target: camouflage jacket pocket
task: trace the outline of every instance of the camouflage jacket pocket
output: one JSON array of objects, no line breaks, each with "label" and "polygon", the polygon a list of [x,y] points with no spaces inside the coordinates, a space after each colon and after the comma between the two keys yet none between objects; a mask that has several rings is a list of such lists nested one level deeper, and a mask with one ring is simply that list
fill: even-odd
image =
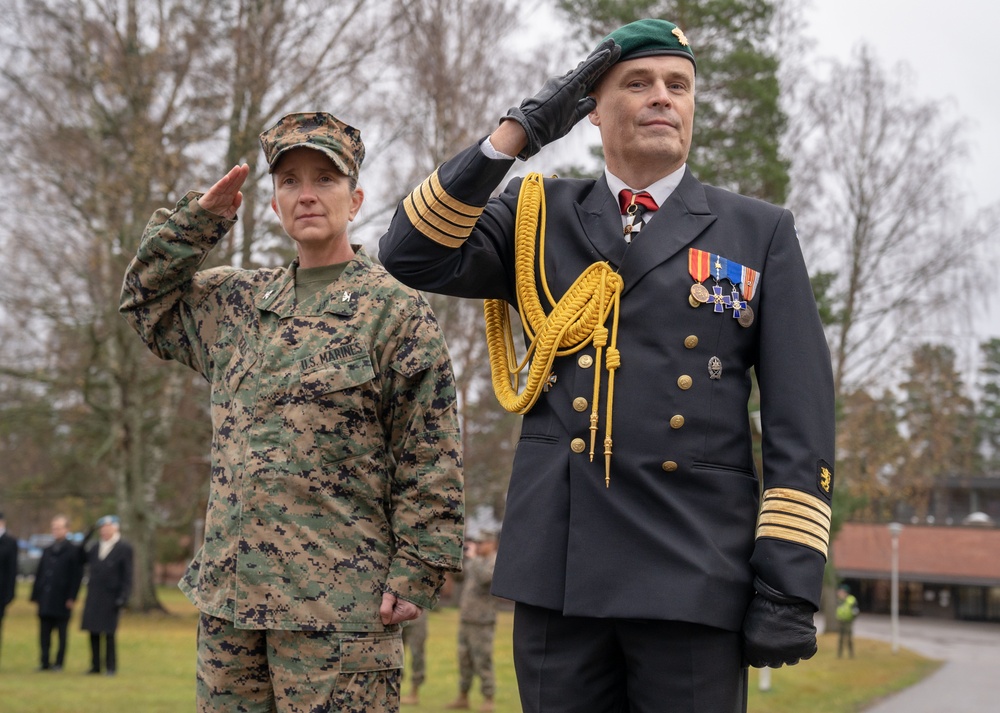
[{"label": "camouflage jacket pocket", "polygon": [[341,640],[341,673],[352,673],[402,668],[404,657],[401,630],[363,635],[349,635]]},{"label": "camouflage jacket pocket", "polygon": [[373,380],[376,375],[368,354],[361,353],[348,360],[330,363],[301,373],[300,379],[302,390],[308,398],[316,399],[325,395],[363,385]]}]

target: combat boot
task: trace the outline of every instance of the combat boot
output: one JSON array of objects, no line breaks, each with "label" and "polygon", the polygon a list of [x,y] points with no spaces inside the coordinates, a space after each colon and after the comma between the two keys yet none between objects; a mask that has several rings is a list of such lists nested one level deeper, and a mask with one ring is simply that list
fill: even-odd
[{"label": "combat boot", "polygon": [[445,706],[445,710],[469,710],[469,701],[467,693],[460,693],[454,701]]},{"label": "combat boot", "polygon": [[482,703],[479,708],[479,713],[493,713],[495,709],[494,704],[493,697],[487,696]]},{"label": "combat boot", "polygon": [[414,685],[411,690],[411,694],[409,696],[405,696],[401,697],[400,701],[402,705],[419,705],[418,686]]}]

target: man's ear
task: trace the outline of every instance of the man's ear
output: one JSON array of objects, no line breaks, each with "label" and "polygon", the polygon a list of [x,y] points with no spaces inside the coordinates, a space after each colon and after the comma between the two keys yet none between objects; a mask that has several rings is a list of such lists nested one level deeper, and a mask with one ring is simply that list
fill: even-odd
[{"label": "man's ear", "polygon": [[278,211],[276,200],[274,196],[272,196],[271,201],[271,206],[273,211],[280,217],[280,213]]},{"label": "man's ear", "polygon": [[[596,126],[600,126],[600,117],[598,105],[595,104],[595,108],[587,115],[592,125]],[[592,93],[591,96],[595,96]]]}]

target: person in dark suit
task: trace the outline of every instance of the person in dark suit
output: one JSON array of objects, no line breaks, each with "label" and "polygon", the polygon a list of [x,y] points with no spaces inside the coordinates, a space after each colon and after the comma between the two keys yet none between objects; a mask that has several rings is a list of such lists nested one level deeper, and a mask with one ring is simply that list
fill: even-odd
[{"label": "person in dark suit", "polygon": [[133,553],[131,545],[121,538],[119,518],[108,514],[97,521],[99,540],[84,551],[88,569],[87,592],[81,625],[82,629],[90,633],[91,656],[91,666],[88,673],[95,674],[101,673],[101,640],[104,639],[104,669],[107,675],[115,675],[117,671],[116,647],[115,638],[120,611],[126,604],[131,593],[133,573]]},{"label": "person in dark suit", "polygon": [[0,649],[2,649],[2,626],[6,608],[14,599],[15,594],[17,571],[18,547],[17,540],[6,532],[6,522],[4,514],[0,511]]},{"label": "person in dark suit", "polygon": [[[525,711],[732,713],[746,708],[747,666],[780,666],[811,657],[817,649],[813,616],[818,607],[829,541],[834,455],[834,398],[829,353],[790,211],[698,182],[687,165],[695,110],[696,62],[683,30],[665,20],[641,20],[613,31],[575,71],[548,81],[539,93],[511,109],[490,136],[445,162],[401,202],[379,248],[383,265],[401,281],[421,290],[487,300],[487,330],[495,391],[506,409],[525,414],[514,460],[492,592],[515,602],[514,655],[522,706]],[[515,178],[497,198],[491,198],[515,161],[562,137],[585,115],[600,131],[607,168],[597,180]],[[517,307],[531,351],[524,391],[512,384],[506,302]],[[764,471],[755,468],[748,408],[754,371],[760,387]]]},{"label": "person in dark suit", "polygon": [[[68,624],[77,598],[82,579],[82,564],[79,548],[67,539],[68,519],[60,514],[51,520],[51,531],[55,541],[45,548],[40,559],[32,589],[31,600],[37,604],[40,623],[40,670],[61,671],[65,660]],[[57,633],[58,646],[54,664],[50,655],[52,633],[55,629]]]}]

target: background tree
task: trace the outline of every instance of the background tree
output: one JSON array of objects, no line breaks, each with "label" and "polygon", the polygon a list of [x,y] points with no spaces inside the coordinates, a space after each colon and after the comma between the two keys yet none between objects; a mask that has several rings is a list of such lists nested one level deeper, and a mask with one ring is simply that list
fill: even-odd
[{"label": "background tree", "polygon": [[956,368],[954,351],[948,346],[924,344],[914,350],[906,379],[900,386],[905,396],[900,405],[901,421],[907,434],[906,458],[893,485],[899,499],[905,501],[917,517],[924,517],[932,513],[930,496],[934,485],[945,476],[977,472],[978,466],[976,416],[973,402],[966,394],[962,379]]},{"label": "background tree", "polygon": [[837,439],[838,447],[837,492],[844,495],[844,500],[838,502],[838,517],[842,520],[847,519],[874,522],[887,522],[895,516],[894,506],[898,499],[898,487],[906,472],[908,445],[899,430],[898,404],[891,391],[887,390],[880,396],[874,396],[865,390],[860,389],[844,395],[841,402],[840,426]]},{"label": "background tree", "polygon": [[813,270],[834,275],[827,294],[832,302],[834,321],[829,333],[838,395],[881,381],[886,386],[894,362],[899,364],[927,331],[939,328],[945,317],[954,318],[949,293],[956,288],[958,274],[983,232],[973,220],[963,220],[957,174],[964,151],[962,125],[947,115],[946,106],[936,101],[919,101],[908,94],[909,79],[904,67],[890,72],[881,67],[870,49],[861,45],[849,65],[831,63],[827,79],[816,79],[796,114],[801,142],[794,164],[795,187],[790,199]]},{"label": "background tree", "polygon": [[1000,338],[994,338],[983,342],[980,346],[983,361],[980,370],[980,398],[977,412],[980,440],[980,452],[984,458],[983,469],[987,475],[1000,476]]}]

